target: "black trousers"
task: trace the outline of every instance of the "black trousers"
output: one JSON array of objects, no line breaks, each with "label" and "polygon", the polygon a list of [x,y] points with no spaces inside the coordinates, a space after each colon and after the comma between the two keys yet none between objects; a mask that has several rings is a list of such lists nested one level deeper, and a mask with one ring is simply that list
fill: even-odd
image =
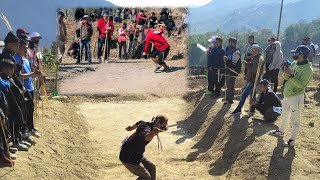
[{"label": "black trousers", "polygon": [[121,54],[122,56],[122,48],[124,52],[124,56],[126,60],[127,58],[127,47],[126,42],[119,42],[119,59],[123,59],[122,58]]},{"label": "black trousers", "polygon": [[25,111],[26,117],[25,115],[26,119],[26,126],[29,131],[32,131],[34,128],[33,114],[34,110],[34,103],[33,101],[34,93],[33,91],[31,92],[26,92],[25,95],[25,97],[29,100],[25,102],[26,112]]},{"label": "black trousers", "polygon": [[269,70],[268,66],[270,65],[266,65],[266,72],[263,76],[263,79],[267,79],[269,81],[274,84],[273,89],[274,92],[277,92],[278,86],[278,81],[279,69],[277,69]]},{"label": "black trousers", "polygon": [[220,96],[221,92],[221,88],[223,87],[225,82],[224,69],[213,69],[211,72],[209,69],[208,74],[208,90],[213,93],[217,96]]}]

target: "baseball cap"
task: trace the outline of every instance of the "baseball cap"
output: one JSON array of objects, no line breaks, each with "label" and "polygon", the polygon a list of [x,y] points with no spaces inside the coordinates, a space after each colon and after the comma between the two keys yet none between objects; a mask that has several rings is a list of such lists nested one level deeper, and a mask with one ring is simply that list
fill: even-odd
[{"label": "baseball cap", "polygon": [[30,38],[34,38],[39,37],[41,39],[42,39],[42,35],[41,37],[40,33],[36,32],[32,32],[34,33],[31,33]]},{"label": "baseball cap", "polygon": [[219,37],[215,35],[211,37],[208,41],[208,42],[213,43],[216,41],[216,38]]},{"label": "baseball cap", "polygon": [[18,28],[20,29],[17,29],[16,33],[17,35],[22,34],[29,34],[29,32],[27,32],[27,30],[23,28]]},{"label": "baseball cap", "polygon": [[261,85],[265,86],[269,85],[269,81],[266,79],[262,79],[261,82],[260,80],[258,84],[263,84]]},{"label": "baseball cap", "polygon": [[232,37],[230,39],[229,37],[229,42],[232,42],[237,43],[237,39]]},{"label": "baseball cap", "polygon": [[248,52],[250,53],[253,51],[251,50],[255,48],[259,49],[260,52],[264,51],[263,50],[258,44],[254,44],[248,48]]},{"label": "baseball cap", "polygon": [[109,11],[104,11],[103,10],[102,15],[109,15]]},{"label": "baseball cap", "polygon": [[31,40],[28,36],[24,34],[21,34],[17,37],[20,39],[20,43],[24,43],[25,44],[31,41]]},{"label": "baseball cap", "polygon": [[310,52],[310,50],[307,46],[303,45],[299,45],[295,50],[291,50],[291,53],[299,53],[305,55],[303,56],[308,56]]}]

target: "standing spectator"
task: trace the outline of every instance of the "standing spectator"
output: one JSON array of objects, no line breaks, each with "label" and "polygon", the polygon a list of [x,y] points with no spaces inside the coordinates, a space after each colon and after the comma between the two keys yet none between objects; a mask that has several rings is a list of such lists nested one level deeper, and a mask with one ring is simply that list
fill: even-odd
[{"label": "standing spectator", "polygon": [[188,21],[188,14],[187,13],[183,13],[182,16],[181,20],[182,20],[181,24],[178,28],[178,38],[182,37],[181,36],[181,34],[182,30],[188,27],[188,23],[187,25]]},{"label": "standing spectator", "polygon": [[84,47],[86,47],[86,52],[88,59],[88,63],[90,64],[92,63],[91,58],[91,52],[90,47],[91,37],[93,33],[92,25],[90,21],[91,21],[89,16],[87,15],[85,15],[82,19],[78,25],[76,30],[77,38],[79,38],[81,43],[80,45],[80,49],[76,64],[80,64],[82,57],[82,52]]},{"label": "standing spectator", "polygon": [[115,14],[115,22],[118,23],[120,22],[120,11],[117,7]]},{"label": "standing spectator", "polygon": [[149,29],[149,27],[145,26],[142,28],[144,29],[144,33],[146,36],[146,44],[144,48],[143,56],[146,58],[147,58],[148,51],[150,46],[151,46],[151,42],[153,43],[155,48],[150,54],[150,56],[152,60],[156,65],[156,69],[153,71],[156,72],[162,67],[164,67],[163,72],[167,72],[170,69],[165,62],[165,60],[168,55],[170,51],[170,46],[164,37],[159,34],[152,33],[155,31]]},{"label": "standing spectator", "polygon": [[[254,84],[257,77],[258,79],[256,80],[260,81],[263,70],[264,63],[264,59],[262,54],[260,53],[263,51],[261,47],[257,44],[254,44],[248,48],[247,52],[251,54],[251,59],[246,61],[245,65],[247,68],[246,81],[247,81],[244,89],[241,95],[240,100],[240,101],[237,107],[231,114],[233,115],[241,113],[242,108],[248,96],[253,93],[253,98],[255,98],[255,93]],[[255,107],[251,106],[250,112],[253,113],[255,112]],[[257,73],[258,67],[259,68],[260,68],[260,73],[258,75]],[[260,66],[260,67],[259,67],[259,61],[261,61]]]},{"label": "standing spectator", "polygon": [[299,45],[296,49],[291,51],[294,55],[293,58],[294,60],[290,66],[291,67],[284,67],[284,79],[287,80],[284,89],[283,109],[281,127],[277,130],[270,131],[270,135],[283,137],[285,129],[291,120],[292,129],[291,132],[291,137],[287,142],[283,144],[286,147],[290,146],[294,146],[296,138],[298,134],[300,127],[300,121],[301,111],[304,106],[304,97],[305,89],[311,80],[313,74],[312,63],[308,61],[308,56],[309,58],[310,51],[308,47],[304,45]]},{"label": "standing spectator", "polygon": [[310,52],[309,57],[308,55],[308,59],[312,64],[313,62],[313,60],[316,55],[316,51],[317,52],[315,48],[315,46],[311,41],[310,37],[306,36],[306,37],[302,39],[302,45],[305,45],[309,48]]},{"label": "standing spectator", "polygon": [[133,21],[131,27],[129,29],[129,44],[128,57],[134,59],[136,55],[137,42],[139,35],[139,29],[136,25],[136,23],[137,22]]},{"label": "standing spectator", "polygon": [[207,62],[208,78],[207,76],[208,86],[207,91],[205,91],[205,93],[210,95],[214,94],[214,90],[213,77],[213,70],[211,66],[211,61],[210,63],[211,59],[210,60],[209,56],[212,52],[215,47],[216,47],[216,42],[215,44],[216,38],[218,36],[212,36],[208,41],[211,45],[207,50]]},{"label": "standing spectator", "polygon": [[59,52],[59,63],[63,62],[62,61],[62,58],[65,51],[65,44],[67,40],[67,32],[65,23],[63,22],[64,16],[65,16],[63,12],[59,11],[58,13],[57,28],[57,41]]},{"label": "standing spectator", "polygon": [[168,37],[170,37],[172,33],[171,32],[175,30],[176,30],[176,26],[174,21],[172,17],[173,16],[169,16],[168,20],[166,24],[167,29],[168,33]]},{"label": "standing spectator", "polygon": [[267,47],[264,52],[265,52],[265,71],[266,71],[264,75],[263,74],[263,79],[271,80],[270,79],[270,75],[271,77],[270,73],[269,66],[272,62],[273,60],[273,56],[275,49],[275,44],[274,46],[275,39],[276,38],[272,37],[268,40],[269,45]]},{"label": "standing spectator", "polygon": [[131,13],[132,13],[132,17],[131,21],[136,21],[137,10],[134,8],[132,8]]},{"label": "standing spectator", "polygon": [[160,13],[160,18],[159,23],[163,23],[166,24],[169,16],[169,13],[167,8],[163,8]]},{"label": "standing spectator", "polygon": [[[248,42],[249,46],[247,49],[244,59],[244,61],[250,63],[250,60],[251,62],[253,56],[252,55],[249,51],[250,48],[251,50],[251,46],[255,44],[256,44],[255,41],[255,37],[252,35],[251,34],[248,38]],[[245,76],[247,73],[247,68],[245,65]]]},{"label": "standing spectator", "polygon": [[225,61],[227,69],[226,72],[227,73],[226,80],[227,89],[226,102],[227,103],[233,104],[234,95],[235,89],[235,82],[236,78],[241,71],[241,63],[242,65],[241,58],[241,54],[240,50],[237,46],[237,39],[233,38],[229,38],[229,45],[225,48],[226,52]]},{"label": "standing spectator", "polygon": [[151,29],[155,29],[155,25],[157,24],[157,17],[156,17],[154,12],[153,11],[149,19],[149,26]]},{"label": "standing spectator", "polygon": [[[38,70],[32,72],[31,68],[31,64],[27,58],[24,57],[27,55],[28,45],[31,40],[25,35],[21,34],[20,36],[19,34],[20,44],[17,53],[15,53],[14,58],[16,62],[21,68],[20,73],[19,71],[19,76],[22,81],[25,88],[26,88],[26,92],[24,94],[27,100],[25,102],[27,110],[26,115],[26,122],[27,128],[31,135],[36,137],[39,138],[40,136],[39,132],[38,132],[34,126],[33,119],[34,106],[33,102],[34,96],[34,87],[32,79],[36,77],[39,78],[44,78],[45,76],[43,73]],[[22,137],[26,140],[30,142],[35,142],[29,138],[27,134],[26,136]]]},{"label": "standing spectator", "polygon": [[[283,63],[284,62],[283,57],[283,53],[281,49],[281,43],[279,41],[275,41],[274,46],[273,60],[272,61],[269,65],[268,68],[270,75],[271,76],[269,76],[272,83],[274,83],[273,90],[276,94],[278,87],[278,77],[281,66]],[[269,80],[268,78],[267,80]]]},{"label": "standing spectator", "polygon": [[[105,42],[105,38],[107,38],[106,44],[105,45],[106,47],[105,58],[108,59],[110,54],[111,40],[114,30],[114,26],[113,22],[109,16],[110,15],[108,11],[103,11],[102,14],[103,14],[102,18],[99,19],[97,23],[97,29],[99,34],[98,43],[98,56],[99,62],[101,62],[101,58],[103,51],[103,45]],[[104,58],[103,62],[105,60]]]},{"label": "standing spectator", "polygon": [[84,9],[82,8],[76,8],[75,13],[75,19],[78,23],[84,15]]},{"label": "standing spectator", "polygon": [[122,54],[122,49],[124,49],[124,56],[127,61],[127,50],[126,46],[127,48],[126,42],[127,28],[127,24],[124,22],[123,21],[122,27],[119,28],[119,34],[118,38],[119,48],[119,59],[122,59],[121,52]]},{"label": "standing spectator", "polygon": [[217,98],[220,96],[221,90],[225,82],[224,69],[225,68],[224,57],[226,55],[226,51],[225,50],[222,46],[223,39],[220,37],[216,37],[215,42],[215,48],[213,48],[208,56],[208,62],[207,66],[209,67],[210,73],[212,73],[212,81],[213,83],[211,88],[210,86],[210,91],[215,93],[213,97]]},{"label": "standing spectator", "polygon": [[140,25],[143,26],[141,25],[146,25],[147,23],[148,17],[144,14],[144,10],[141,9],[137,15],[136,20],[139,26]]}]

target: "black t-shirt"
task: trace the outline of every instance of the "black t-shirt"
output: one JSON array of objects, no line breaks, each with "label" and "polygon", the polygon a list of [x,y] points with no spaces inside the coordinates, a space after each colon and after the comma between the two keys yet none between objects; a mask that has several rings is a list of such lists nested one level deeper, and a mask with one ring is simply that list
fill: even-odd
[{"label": "black t-shirt", "polygon": [[154,29],[155,25],[156,25],[157,17],[150,17],[149,21],[150,19],[150,28]]},{"label": "black t-shirt", "polygon": [[153,125],[150,123],[142,121],[140,121],[135,124],[139,127],[135,130],[137,131],[129,137],[126,142],[122,145],[120,153],[119,159],[123,162],[131,164],[137,164],[141,163],[141,160],[143,156],[143,154],[145,150],[146,145],[151,141],[145,141],[145,136],[151,133]]}]

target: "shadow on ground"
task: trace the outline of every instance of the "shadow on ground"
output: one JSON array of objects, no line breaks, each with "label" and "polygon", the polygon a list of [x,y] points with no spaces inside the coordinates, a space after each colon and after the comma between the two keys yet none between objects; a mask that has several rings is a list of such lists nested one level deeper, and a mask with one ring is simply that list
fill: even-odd
[{"label": "shadow on ground", "polygon": [[282,145],[284,142],[283,138],[278,138],[278,142],[277,147],[274,148],[272,157],[271,157],[268,171],[268,175],[267,180],[281,179],[282,180],[289,180],[292,172],[292,163],[295,157],[295,151],[294,147],[289,147],[287,152],[288,153],[284,154],[284,149],[285,149]]}]

